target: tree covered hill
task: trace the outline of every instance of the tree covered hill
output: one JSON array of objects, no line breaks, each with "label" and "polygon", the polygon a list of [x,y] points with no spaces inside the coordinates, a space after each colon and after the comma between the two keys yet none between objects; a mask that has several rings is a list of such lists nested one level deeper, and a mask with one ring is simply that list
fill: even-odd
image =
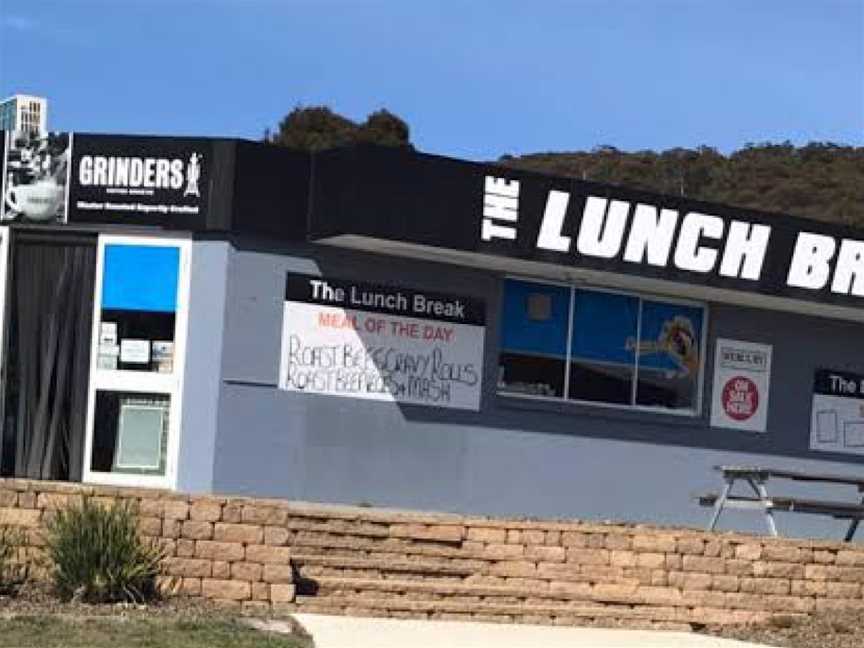
[{"label": "tree covered hill", "polygon": [[497,162],[510,167],[619,185],[667,194],[755,209],[796,215],[822,220],[864,227],[864,148],[825,143],[812,143],[798,148],[788,143],[750,145],[727,156],[710,147],[691,149],[675,148],[658,153],[652,151],[624,152],[611,147],[600,147],[588,152],[555,152],[503,157]]},{"label": "tree covered hill", "polygon": [[[783,213],[864,227],[864,148],[827,143],[811,143],[799,148],[787,143],[750,145],[727,156],[706,145],[697,149],[674,148],[661,152],[648,151],[626,152],[606,146],[589,151],[537,153],[517,157],[504,155],[498,162],[510,167],[566,176],[765,211]],[[281,120],[276,128],[265,132],[264,141],[294,149],[314,151],[366,142],[390,146],[412,148],[409,125],[398,116],[384,109],[371,113],[363,122],[354,121],[333,111],[327,106],[297,106]]]}]

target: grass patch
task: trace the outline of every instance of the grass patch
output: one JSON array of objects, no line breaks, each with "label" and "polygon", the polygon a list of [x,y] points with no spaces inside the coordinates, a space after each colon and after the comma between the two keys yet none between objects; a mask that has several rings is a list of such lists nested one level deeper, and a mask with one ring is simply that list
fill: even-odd
[{"label": "grass patch", "polygon": [[187,619],[158,619],[112,617],[92,618],[74,618],[46,615],[16,617],[0,621],[0,648],[110,648],[220,648],[308,648],[311,644],[308,639],[262,632],[234,620],[211,618]]}]

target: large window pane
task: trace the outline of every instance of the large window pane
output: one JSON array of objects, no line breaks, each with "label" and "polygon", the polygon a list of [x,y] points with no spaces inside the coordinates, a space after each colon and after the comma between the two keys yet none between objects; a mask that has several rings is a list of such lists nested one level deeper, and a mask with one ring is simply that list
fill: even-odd
[{"label": "large window pane", "polygon": [[504,302],[501,324],[502,330],[498,385],[499,391],[553,397],[563,397],[567,346],[567,333],[570,305],[570,289],[522,281],[506,280],[504,288]]},{"label": "large window pane", "polygon": [[576,290],[575,295],[571,355],[569,399],[630,405],[632,401],[639,302],[638,298],[624,295],[591,291]]},{"label": "large window pane", "polygon": [[703,309],[696,307],[645,300],[643,304],[636,404],[682,410],[692,410],[697,407],[699,377],[702,365],[701,350],[703,319]]},{"label": "large window pane", "polygon": [[169,424],[170,397],[166,394],[122,392],[99,390],[96,394],[93,441],[91,460],[91,471],[149,475],[165,475]]},{"label": "large window pane", "polygon": [[98,368],[111,370],[118,369],[171,373],[173,369],[179,264],[179,248],[173,246],[113,245],[105,245],[101,311],[99,331]]}]

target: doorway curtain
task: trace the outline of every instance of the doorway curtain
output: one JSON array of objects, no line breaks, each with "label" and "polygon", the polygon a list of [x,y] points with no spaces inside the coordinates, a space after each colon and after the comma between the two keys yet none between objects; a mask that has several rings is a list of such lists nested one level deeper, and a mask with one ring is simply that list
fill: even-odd
[{"label": "doorway curtain", "polygon": [[85,435],[96,258],[96,238],[87,236],[73,237],[60,235],[55,231],[50,234],[21,233],[12,238],[11,290],[5,413],[4,454],[8,456],[14,446],[14,476],[26,478],[81,481]]}]

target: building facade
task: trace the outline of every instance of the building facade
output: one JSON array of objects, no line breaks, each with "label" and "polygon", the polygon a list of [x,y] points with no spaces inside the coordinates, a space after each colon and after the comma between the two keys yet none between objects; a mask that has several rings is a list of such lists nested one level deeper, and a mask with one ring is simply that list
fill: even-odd
[{"label": "building facade", "polygon": [[[11,475],[320,501],[510,515],[599,518],[698,525],[707,518],[692,496],[717,487],[717,464],[752,464],[854,474],[864,461],[864,359],[861,342],[864,288],[864,236],[859,230],[396,149],[359,147],[309,155],[237,140],[54,134],[40,141],[6,138],[2,265],[4,318],[3,471]],[[840,523],[797,519],[788,521],[787,532],[836,535]],[[732,515],[729,522],[747,528],[761,521]]]},{"label": "building facade", "polygon": [[48,104],[47,99],[30,95],[16,94],[0,101],[0,130],[15,131],[20,131],[28,133],[43,134],[47,132],[47,118]]}]

